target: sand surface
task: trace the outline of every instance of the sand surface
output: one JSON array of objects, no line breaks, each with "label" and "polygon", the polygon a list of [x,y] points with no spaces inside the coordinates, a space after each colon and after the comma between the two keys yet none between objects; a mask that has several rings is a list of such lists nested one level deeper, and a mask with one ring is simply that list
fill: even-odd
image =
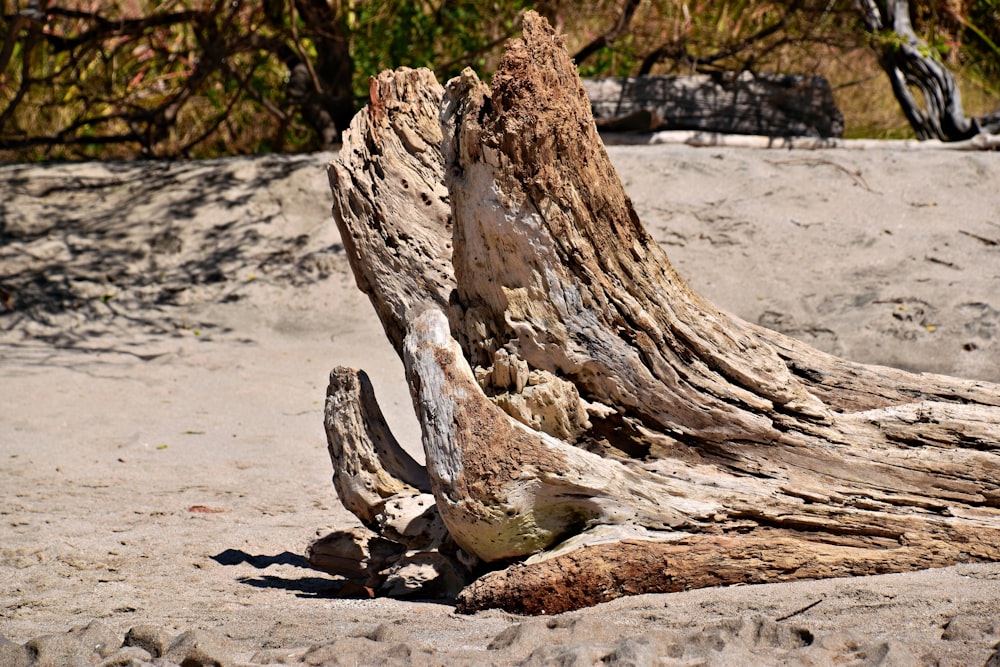
[{"label": "sand surface", "polygon": [[[708,590],[627,599],[558,617],[527,619],[496,612],[461,617],[441,603],[338,599],[339,582],[308,567],[302,554],[313,537],[356,522],[335,496],[321,419],[327,373],[338,364],[367,369],[399,439],[419,451],[418,432],[398,363],[366,298],[357,291],[334,223],[324,166],[331,154],[197,162],[0,165],[0,611],[0,666],[34,654],[37,664],[87,661],[50,637],[86,624],[120,642],[133,627],[171,642],[181,635],[223,663],[394,664],[894,664],[984,665],[1000,640],[1000,565],[968,565],[901,575]],[[647,227],[693,286],[729,311],[858,361],[1000,382],[1000,154],[937,151],[775,151],[658,146],[610,148],[611,156]],[[114,664],[143,664],[157,653],[136,647],[104,652]]]}]

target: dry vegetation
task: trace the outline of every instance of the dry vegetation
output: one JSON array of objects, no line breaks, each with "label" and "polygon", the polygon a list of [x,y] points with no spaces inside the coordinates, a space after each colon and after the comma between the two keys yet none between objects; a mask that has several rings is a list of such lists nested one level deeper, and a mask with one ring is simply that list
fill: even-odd
[{"label": "dry vegetation", "polygon": [[[480,0],[436,0],[432,2],[333,0],[251,0],[235,3],[222,0],[54,0],[41,9],[22,0],[3,0],[0,29],[0,160],[39,160],[66,158],[190,157],[313,150],[334,145],[347,121],[366,99],[369,75],[402,65],[431,67],[442,80],[470,65],[488,79],[506,39],[518,33],[525,8],[535,8],[563,32],[584,76],[751,70],[820,74],[830,80],[846,119],[848,136],[896,137],[913,135],[876,60],[851,0],[690,0],[602,0],[582,6],[567,0],[488,2]],[[968,115],[978,116],[1000,108],[999,12],[991,0],[920,0],[913,3],[915,27],[930,47],[957,75]]]}]

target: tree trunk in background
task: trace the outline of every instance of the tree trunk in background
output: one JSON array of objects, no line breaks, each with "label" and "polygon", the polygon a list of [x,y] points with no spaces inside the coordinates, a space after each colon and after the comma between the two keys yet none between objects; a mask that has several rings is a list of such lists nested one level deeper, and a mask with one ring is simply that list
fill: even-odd
[{"label": "tree trunk in background", "polygon": [[[330,173],[337,221],[360,288],[369,295],[403,361],[421,428],[428,476],[438,515],[460,551],[443,550],[466,563],[488,563],[458,597],[460,611],[497,607],[524,613],[556,613],[625,595],[708,586],[888,572],[1000,558],[1000,386],[850,363],[722,312],[690,289],[643,227],[604,150],[574,65],[545,21],[529,12],[521,40],[512,40],[489,89],[468,70],[442,91],[427,71],[385,72],[373,81],[371,104],[356,117]],[[327,402],[328,433],[348,432],[357,414],[341,414]],[[337,437],[340,450],[358,440],[356,461],[381,455],[361,438]]]},{"label": "tree trunk in background", "polygon": [[[976,121],[965,116],[956,82],[952,74],[942,63],[930,56],[927,46],[915,34],[909,16],[908,0],[855,0],[867,28],[873,36],[873,47],[877,53],[880,64],[889,77],[894,94],[919,139],[939,139],[943,141],[961,141],[977,134],[982,130]],[[924,104],[920,104],[914,96],[911,86],[920,91]]]},{"label": "tree trunk in background", "polygon": [[[353,89],[353,61],[350,53],[346,26],[343,19],[326,0],[298,0],[290,5],[300,15],[306,29],[302,36],[293,30],[294,44],[284,43],[277,53],[288,69],[289,76],[286,94],[289,101],[300,108],[304,120],[315,130],[321,141],[321,150],[331,150],[337,145],[355,113]],[[287,21],[295,22],[298,17],[294,14],[286,17],[287,5],[283,2],[267,0],[264,5],[266,15],[273,24],[280,27]],[[315,58],[307,52],[300,37],[309,37],[314,43],[316,54]]]}]

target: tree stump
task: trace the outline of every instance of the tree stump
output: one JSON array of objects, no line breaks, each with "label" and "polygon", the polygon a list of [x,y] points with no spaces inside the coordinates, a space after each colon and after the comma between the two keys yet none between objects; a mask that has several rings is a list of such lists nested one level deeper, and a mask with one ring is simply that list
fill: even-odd
[{"label": "tree stump", "polygon": [[[429,487],[454,548],[442,551],[462,563],[471,582],[457,597],[460,612],[496,607],[523,613],[557,613],[625,595],[709,586],[879,573],[1000,559],[1000,385],[853,364],[724,313],[691,290],[644,229],[601,144],[584,90],[560,39],[537,14],[527,14],[522,38],[511,42],[489,89],[469,70],[442,88],[426,70],[387,71],[372,81],[370,104],[353,121],[338,160],[329,166],[335,213],[359,287],[368,294],[403,362],[421,427]],[[345,383],[332,385],[327,417],[335,468],[368,469],[374,491],[349,495],[357,514],[378,531],[385,494],[425,484],[410,468],[357,435],[357,411],[335,401]],[[385,481],[393,469],[410,471],[396,485]]]}]

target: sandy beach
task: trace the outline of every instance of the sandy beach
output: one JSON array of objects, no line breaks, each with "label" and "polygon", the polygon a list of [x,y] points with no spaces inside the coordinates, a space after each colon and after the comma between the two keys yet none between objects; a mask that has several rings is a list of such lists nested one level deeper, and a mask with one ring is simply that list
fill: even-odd
[{"label": "sandy beach", "polygon": [[[497,611],[462,617],[450,605],[418,601],[342,599],[340,581],[308,567],[304,549],[316,537],[358,522],[336,499],[323,429],[323,403],[329,370],[342,365],[366,369],[399,440],[420,457],[419,433],[398,361],[365,297],[357,290],[333,219],[325,167],[334,154],[315,154],[197,162],[0,165],[0,637],[0,666],[113,664],[508,665],[971,665],[1000,664],[1000,564],[973,564],[915,573],[638,596],[559,616],[526,619]],[[727,311],[856,361],[1000,383],[1000,154],[936,150],[792,151],[666,146],[611,146],[608,151],[647,228],[693,287]]]}]

